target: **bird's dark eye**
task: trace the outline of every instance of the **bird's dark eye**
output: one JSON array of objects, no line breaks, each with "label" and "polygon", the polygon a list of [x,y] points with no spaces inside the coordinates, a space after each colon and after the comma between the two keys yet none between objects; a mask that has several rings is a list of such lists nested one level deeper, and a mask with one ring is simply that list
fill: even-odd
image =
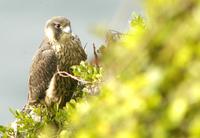
[{"label": "bird's dark eye", "polygon": [[61,26],[60,24],[55,24],[55,28],[59,29]]}]

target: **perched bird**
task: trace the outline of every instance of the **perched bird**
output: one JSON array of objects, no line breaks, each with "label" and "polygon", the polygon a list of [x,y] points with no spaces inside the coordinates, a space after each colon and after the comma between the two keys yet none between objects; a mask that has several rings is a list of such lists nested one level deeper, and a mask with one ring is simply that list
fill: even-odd
[{"label": "perched bird", "polygon": [[34,105],[40,103],[44,103],[48,106],[53,105],[51,104],[58,103],[62,107],[72,98],[73,92],[77,85],[77,81],[69,77],[63,77],[59,75],[58,71],[66,71],[71,73],[70,67],[74,65],[78,65],[81,61],[85,61],[87,59],[87,55],[81,45],[80,39],[75,35],[72,32],[71,28],[70,21],[64,17],[58,16],[54,17],[47,21],[44,29],[45,35],[44,39],[42,42],[33,59],[33,62],[30,69],[29,84],[28,105]]}]

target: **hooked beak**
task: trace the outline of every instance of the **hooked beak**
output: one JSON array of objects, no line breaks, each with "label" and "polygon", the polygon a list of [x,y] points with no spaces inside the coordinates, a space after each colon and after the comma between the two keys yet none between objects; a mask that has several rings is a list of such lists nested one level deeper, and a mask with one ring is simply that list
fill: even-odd
[{"label": "hooked beak", "polygon": [[63,28],[63,32],[68,33],[72,33],[71,27],[69,26],[65,26],[67,27]]}]

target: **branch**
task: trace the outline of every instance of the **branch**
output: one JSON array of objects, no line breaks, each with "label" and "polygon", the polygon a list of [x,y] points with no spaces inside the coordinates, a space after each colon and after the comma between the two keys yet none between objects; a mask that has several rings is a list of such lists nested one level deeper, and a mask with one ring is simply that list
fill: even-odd
[{"label": "branch", "polygon": [[87,42],[84,46],[84,50],[86,50],[87,44],[88,44]]},{"label": "branch", "polygon": [[95,56],[94,62],[97,67],[99,67],[99,60],[98,55],[96,51],[96,47],[94,43],[93,44],[93,48],[94,58]]},{"label": "branch", "polygon": [[69,77],[80,82],[85,83],[83,84],[88,84],[92,82],[86,81],[84,80],[72,75],[72,74],[69,73],[65,71],[59,71],[59,69],[56,70],[58,70],[57,73],[58,74],[63,77]]}]

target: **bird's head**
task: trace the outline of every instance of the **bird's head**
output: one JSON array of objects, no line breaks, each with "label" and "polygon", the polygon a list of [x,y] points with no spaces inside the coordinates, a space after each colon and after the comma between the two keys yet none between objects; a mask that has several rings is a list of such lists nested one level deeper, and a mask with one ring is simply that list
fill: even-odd
[{"label": "bird's head", "polygon": [[64,40],[65,39],[69,39],[72,34],[72,32],[70,22],[67,18],[60,16],[55,16],[57,17],[53,17],[46,22],[45,29],[45,35],[49,40],[51,42],[59,42]]}]

